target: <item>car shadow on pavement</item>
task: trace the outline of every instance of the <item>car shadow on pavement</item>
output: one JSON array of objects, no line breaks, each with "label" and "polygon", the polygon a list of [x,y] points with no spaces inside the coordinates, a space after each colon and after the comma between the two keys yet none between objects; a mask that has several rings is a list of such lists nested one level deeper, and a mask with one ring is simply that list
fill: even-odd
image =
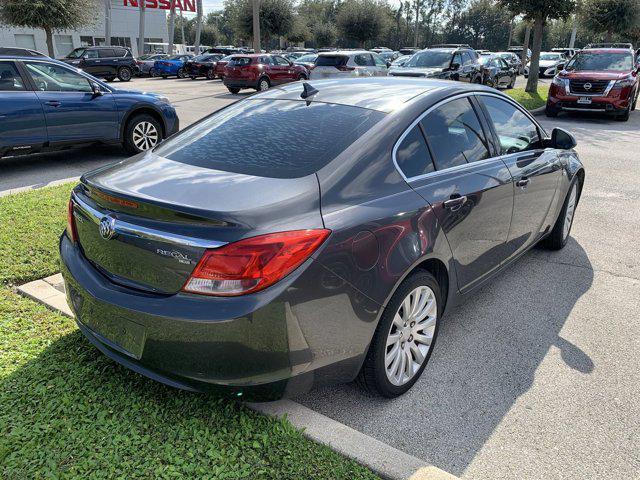
[{"label": "car shadow on pavement", "polygon": [[594,369],[593,361],[579,348],[562,337],[561,331],[575,304],[589,289],[593,281],[593,270],[585,251],[571,238],[566,248],[558,253],[534,249],[479,291],[464,304],[445,314],[431,360],[421,378],[411,390],[401,397],[391,400],[368,396],[354,384],[316,390],[296,400],[326,415],[456,475],[463,473],[520,396],[530,389],[539,366],[551,349],[558,349],[565,366],[588,376]]}]

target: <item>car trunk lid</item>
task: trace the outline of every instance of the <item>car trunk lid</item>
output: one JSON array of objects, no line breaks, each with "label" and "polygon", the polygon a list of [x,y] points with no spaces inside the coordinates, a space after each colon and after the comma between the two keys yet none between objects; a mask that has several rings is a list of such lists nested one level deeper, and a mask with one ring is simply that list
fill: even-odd
[{"label": "car trunk lid", "polygon": [[87,259],[100,271],[114,282],[131,288],[163,294],[173,294],[181,289],[205,251],[244,238],[277,231],[323,227],[316,175],[292,179],[270,178],[233,173],[185,164],[147,153],[124,162],[85,175],[73,195],[75,220],[79,245]]}]

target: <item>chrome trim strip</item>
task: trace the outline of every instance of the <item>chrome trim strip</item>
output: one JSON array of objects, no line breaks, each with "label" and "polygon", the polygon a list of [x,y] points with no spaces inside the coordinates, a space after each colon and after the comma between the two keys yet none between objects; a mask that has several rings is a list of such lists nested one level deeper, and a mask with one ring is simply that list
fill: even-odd
[{"label": "chrome trim strip", "polygon": [[430,107],[413,121],[405,130],[394,145],[392,152],[392,160],[396,169],[405,181],[409,183],[431,177],[438,177],[444,172],[448,172],[465,169],[471,166],[480,166],[494,161],[503,156],[493,157],[479,161],[456,166],[442,170],[438,170],[417,176],[411,177],[406,177],[397,162],[396,155],[398,149],[401,143],[411,130],[427,115],[432,111],[440,106],[456,99],[472,96],[492,96],[503,100],[511,104],[516,108],[527,116],[542,132],[546,133],[537,121],[525,110],[516,102],[508,97],[490,92],[478,91],[473,92],[466,92],[449,97],[438,102]]},{"label": "chrome trim strip", "polygon": [[[158,241],[180,245],[199,248],[212,249],[218,248],[227,244],[227,242],[223,242],[193,237],[170,233],[133,224],[116,218],[114,226],[116,234],[123,234],[147,240]],[[85,202],[79,199],[77,195],[72,194],[72,200],[89,219],[98,225],[103,217],[108,215],[96,210]]]}]

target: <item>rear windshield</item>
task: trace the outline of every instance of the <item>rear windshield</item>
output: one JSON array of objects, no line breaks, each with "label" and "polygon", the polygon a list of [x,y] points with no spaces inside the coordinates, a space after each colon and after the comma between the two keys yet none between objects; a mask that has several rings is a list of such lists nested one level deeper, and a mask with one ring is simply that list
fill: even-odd
[{"label": "rear windshield", "polygon": [[584,52],[576,54],[566,66],[566,70],[585,71],[613,71],[626,72],[631,70],[633,66],[633,57],[631,53],[620,53],[608,52],[606,53]]},{"label": "rear windshield", "polygon": [[245,66],[251,64],[252,60],[252,58],[248,57],[233,57],[229,60],[228,64],[231,66]]},{"label": "rear windshield", "polygon": [[452,57],[452,53],[448,51],[438,51],[432,50],[430,51],[420,52],[414,55],[405,65],[406,67],[423,68],[444,68],[449,67]]},{"label": "rear windshield", "polygon": [[257,176],[280,178],[296,178],[314,173],[326,165],[383,118],[385,114],[377,111],[350,106],[314,102],[308,105],[303,101],[281,100],[256,100],[238,102],[216,113],[160,145],[154,153],[178,162],[201,167]]},{"label": "rear windshield", "polygon": [[349,56],[337,55],[319,55],[316,60],[315,65],[318,66],[330,66],[337,67],[346,65],[348,61]]}]

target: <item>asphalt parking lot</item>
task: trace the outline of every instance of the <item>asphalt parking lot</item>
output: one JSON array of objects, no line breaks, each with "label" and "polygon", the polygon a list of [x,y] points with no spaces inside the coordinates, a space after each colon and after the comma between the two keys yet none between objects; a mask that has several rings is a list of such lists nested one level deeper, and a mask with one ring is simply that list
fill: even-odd
[{"label": "asphalt parking lot", "polygon": [[[563,116],[552,120],[540,118],[545,127],[561,126],[575,133],[579,151],[588,173],[569,245],[561,252],[534,250],[458,309],[446,314],[432,359],[420,381],[407,395],[391,401],[367,397],[352,384],[315,391],[296,401],[465,479],[512,479],[638,478],[640,467],[640,324],[640,254],[635,246],[640,230],[640,181],[639,176],[640,110],[626,124],[604,117]],[[67,178],[127,156],[117,147],[94,147],[36,156],[1,160],[0,192]],[[177,107],[183,127],[240,97],[229,94],[220,81],[160,79],[136,79],[121,87],[165,93]]]}]

